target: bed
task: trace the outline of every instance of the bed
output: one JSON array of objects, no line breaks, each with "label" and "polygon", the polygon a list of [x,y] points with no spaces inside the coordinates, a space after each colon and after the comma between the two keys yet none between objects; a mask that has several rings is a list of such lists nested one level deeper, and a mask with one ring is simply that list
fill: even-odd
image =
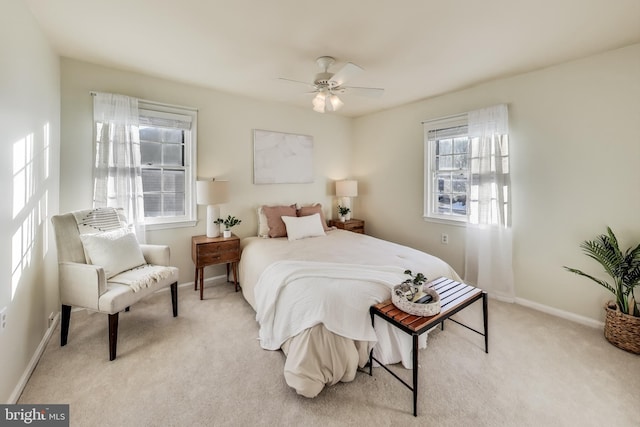
[{"label": "bed", "polygon": [[[405,368],[412,368],[409,337],[384,322],[378,322],[375,329],[371,326],[369,306],[389,298],[392,286],[407,278],[404,274],[405,269],[424,273],[430,280],[442,276],[460,280],[455,271],[441,259],[415,249],[361,234],[335,229],[312,237],[290,240],[286,237],[266,238],[256,236],[242,239],[239,278],[243,296],[256,312],[256,319],[260,325],[260,346],[271,351],[281,349],[286,356],[284,375],[286,382],[301,395],[313,398],[327,385],[354,380],[358,368],[367,364],[369,351],[373,347],[375,358],[385,364],[402,362]],[[426,347],[427,333],[421,337],[420,348]]]}]

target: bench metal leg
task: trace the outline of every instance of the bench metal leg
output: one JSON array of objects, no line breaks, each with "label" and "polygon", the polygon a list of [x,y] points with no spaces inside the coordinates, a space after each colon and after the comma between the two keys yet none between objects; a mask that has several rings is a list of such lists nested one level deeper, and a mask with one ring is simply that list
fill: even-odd
[{"label": "bench metal leg", "polygon": [[487,293],[483,291],[482,295],[483,303],[483,317],[484,329],[485,349],[485,353],[488,353],[488,320],[487,299]]},{"label": "bench metal leg", "polygon": [[419,369],[418,360],[418,341],[419,335],[413,333],[413,395],[413,415],[417,418],[417,404],[418,382],[418,367]]}]

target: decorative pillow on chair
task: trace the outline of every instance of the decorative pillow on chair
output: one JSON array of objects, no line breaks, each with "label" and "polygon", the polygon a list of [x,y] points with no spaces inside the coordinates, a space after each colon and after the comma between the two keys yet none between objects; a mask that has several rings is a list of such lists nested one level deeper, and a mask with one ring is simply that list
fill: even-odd
[{"label": "decorative pillow on chair", "polygon": [[309,216],[317,213],[319,214],[322,225],[325,232],[329,230],[322,208],[322,206],[319,202],[314,204],[300,207],[297,211],[297,216],[302,217]]},{"label": "decorative pillow on chair", "polygon": [[146,261],[135,235],[124,228],[96,234],[83,234],[79,236],[81,240],[86,254],[88,258],[86,262],[103,267],[107,279],[108,279],[124,271],[146,264]]},{"label": "decorative pillow on chair", "polygon": [[309,237],[325,236],[324,229],[320,219],[320,214],[316,213],[311,215],[300,217],[283,216],[281,220],[285,223],[288,240],[292,241],[293,240],[303,239]]},{"label": "decorative pillow on chair", "polygon": [[269,229],[268,234],[269,237],[287,237],[287,232],[286,227],[281,218],[283,216],[287,216],[296,217],[296,204],[288,206],[262,206],[262,209],[266,217]]}]

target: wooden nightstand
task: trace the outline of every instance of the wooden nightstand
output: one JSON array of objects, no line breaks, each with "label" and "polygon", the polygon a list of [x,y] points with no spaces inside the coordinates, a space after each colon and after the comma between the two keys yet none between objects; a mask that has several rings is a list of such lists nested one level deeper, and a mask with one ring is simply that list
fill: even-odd
[{"label": "wooden nightstand", "polygon": [[227,281],[229,277],[229,264],[231,264],[234,280],[235,290],[238,291],[237,270],[237,263],[240,259],[240,238],[233,234],[228,238],[221,237],[209,238],[204,235],[192,237],[192,259],[195,265],[195,271],[194,290],[198,290],[198,280],[200,287],[200,299],[203,300],[204,277],[204,266],[226,263],[227,267]]},{"label": "wooden nightstand", "polygon": [[329,226],[334,226],[340,229],[345,229],[343,230],[351,231],[356,233],[365,234],[365,224],[364,220],[356,219],[351,219],[344,222],[337,220],[330,220]]}]

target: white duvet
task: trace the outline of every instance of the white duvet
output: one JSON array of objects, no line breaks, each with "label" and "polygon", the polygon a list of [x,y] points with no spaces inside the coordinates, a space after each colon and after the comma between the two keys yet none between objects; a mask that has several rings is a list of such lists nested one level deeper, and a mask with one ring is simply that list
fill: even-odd
[{"label": "white duvet", "polygon": [[[289,241],[285,238],[265,239],[254,237],[243,239],[239,274],[243,295],[257,313],[256,318],[260,325],[260,340],[262,348],[274,350],[281,348],[287,356],[284,372],[287,383],[303,396],[315,397],[326,384],[354,380],[358,366],[363,367],[368,360],[368,349],[375,344],[374,355],[384,364],[402,362],[405,367],[411,367],[411,337],[377,319],[375,330],[371,327],[369,307],[390,297],[391,288],[404,280],[404,269],[424,273],[430,280],[442,276],[458,280],[458,276],[450,266],[438,258],[411,248],[363,235],[341,230],[333,230],[325,236]],[[426,347],[426,333],[421,337],[420,348]]]},{"label": "white duvet", "polygon": [[306,329],[321,323],[331,332],[350,339],[375,343],[377,338],[368,313],[371,306],[387,299],[391,288],[405,279],[403,267],[384,266],[386,267],[307,261],[278,261],[268,266],[262,274],[255,288],[257,320],[260,326],[259,338],[263,349],[278,350],[285,341]]}]

